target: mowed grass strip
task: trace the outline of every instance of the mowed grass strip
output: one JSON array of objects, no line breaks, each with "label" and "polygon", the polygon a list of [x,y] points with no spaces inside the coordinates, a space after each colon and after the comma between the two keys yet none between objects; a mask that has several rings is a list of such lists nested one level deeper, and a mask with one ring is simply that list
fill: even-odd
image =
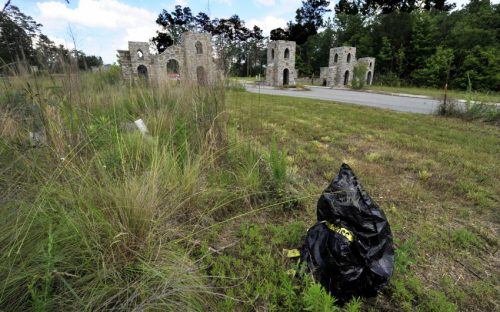
[{"label": "mowed grass strip", "polygon": [[[229,92],[227,104],[232,121],[242,135],[265,146],[275,138],[280,146],[288,151],[289,170],[299,175],[303,187],[313,194],[319,195],[336,173],[342,161],[351,165],[368,192],[385,211],[393,230],[397,247],[397,269],[390,286],[379,299],[366,301],[367,306],[375,309],[445,311],[452,310],[484,311],[498,308],[500,295],[498,284],[498,220],[500,168],[500,128],[478,122],[467,122],[457,119],[406,113],[307,99],[253,94],[245,92]],[[312,197],[307,203],[307,208],[292,218],[314,224],[316,198]]]},{"label": "mowed grass strip", "polygon": [[[377,91],[392,93],[403,93],[415,95],[420,95],[432,97],[437,98],[444,98],[444,90],[442,89],[429,88],[415,87],[398,87],[375,85],[370,86],[366,86],[366,89]],[[469,99],[476,101],[500,103],[500,95],[496,92],[474,92],[468,93],[467,91],[455,90],[448,90],[447,94],[449,98],[460,99],[464,100]]]}]

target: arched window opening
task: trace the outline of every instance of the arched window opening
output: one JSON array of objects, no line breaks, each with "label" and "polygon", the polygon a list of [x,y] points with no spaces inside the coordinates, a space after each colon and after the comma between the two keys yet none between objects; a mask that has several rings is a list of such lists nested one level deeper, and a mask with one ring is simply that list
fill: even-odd
[{"label": "arched window opening", "polygon": [[289,58],[290,54],[290,52],[288,48],[286,48],[284,54],[284,58],[287,59]]},{"label": "arched window opening", "polygon": [[347,63],[350,63],[351,59],[351,55],[350,52],[347,56]]},{"label": "arched window opening", "polygon": [[196,71],[197,73],[197,81],[199,85],[203,86],[207,84],[206,74],[204,68],[201,66],[199,66]]},{"label": "arched window opening", "polygon": [[147,67],[143,65],[139,65],[137,69],[138,74],[139,78],[143,79],[147,79],[148,77],[148,71]]},{"label": "arched window opening", "polygon": [[284,69],[283,74],[283,84],[284,86],[288,86],[289,84],[289,69]]},{"label": "arched window opening", "polygon": [[372,62],[370,62],[369,67],[372,68]]},{"label": "arched window opening", "polygon": [[346,71],[344,77],[344,85],[348,85],[349,81],[349,71]]},{"label": "arched window opening", "polygon": [[334,63],[337,63],[338,61],[338,54],[336,53],[334,57]]},{"label": "arched window opening", "polygon": [[179,78],[179,64],[177,60],[175,59],[169,59],[167,63],[167,76],[170,78]]},{"label": "arched window opening", "polygon": [[139,49],[137,52],[137,56],[139,60],[140,60],[144,59],[144,55],[142,51],[142,50]]},{"label": "arched window opening", "polygon": [[271,51],[271,60],[274,60],[275,54],[275,52],[273,48]]},{"label": "arched window opening", "polygon": [[197,41],[195,45],[196,49],[196,53],[199,54],[203,54],[203,50],[202,43],[199,41]]}]

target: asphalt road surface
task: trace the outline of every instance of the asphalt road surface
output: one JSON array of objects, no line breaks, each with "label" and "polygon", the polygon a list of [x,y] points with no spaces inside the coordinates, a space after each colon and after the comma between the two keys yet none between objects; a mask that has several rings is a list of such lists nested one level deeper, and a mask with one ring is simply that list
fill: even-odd
[{"label": "asphalt road surface", "polygon": [[430,98],[407,96],[382,94],[340,89],[334,89],[318,87],[309,87],[310,91],[281,90],[268,87],[246,84],[245,86],[248,92],[275,95],[299,97],[347,103],[394,110],[398,111],[407,112],[427,114],[431,114],[435,112],[439,104],[437,100]]}]

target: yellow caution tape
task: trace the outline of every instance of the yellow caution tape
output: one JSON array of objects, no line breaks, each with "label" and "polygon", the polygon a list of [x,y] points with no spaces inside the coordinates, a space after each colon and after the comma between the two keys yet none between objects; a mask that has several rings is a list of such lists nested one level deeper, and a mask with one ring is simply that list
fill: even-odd
[{"label": "yellow caution tape", "polygon": [[283,249],[283,254],[288,258],[293,258],[300,257],[300,251],[297,249],[293,249],[289,250],[287,249]]},{"label": "yellow caution tape", "polygon": [[323,223],[331,230],[347,238],[349,242],[352,242],[354,238],[354,236],[352,233],[352,232],[345,228],[337,226],[326,221],[322,221],[321,223]]}]

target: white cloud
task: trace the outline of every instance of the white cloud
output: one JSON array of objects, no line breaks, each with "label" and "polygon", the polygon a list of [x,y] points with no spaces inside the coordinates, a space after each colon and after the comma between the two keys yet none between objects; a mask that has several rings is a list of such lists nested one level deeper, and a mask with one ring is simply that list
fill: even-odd
[{"label": "white cloud", "polygon": [[63,38],[48,35],[49,39],[54,42],[56,46],[62,45],[68,49],[70,50],[74,49],[74,43]]},{"label": "white cloud", "polygon": [[264,35],[269,35],[270,31],[274,29],[279,27],[283,28],[285,27],[287,22],[285,19],[281,18],[276,18],[278,17],[268,15],[261,19],[253,19],[249,20],[247,24],[252,28],[254,24],[255,25],[259,26],[263,31]]},{"label": "white cloud", "polygon": [[188,0],[175,0],[174,2],[174,6],[179,5],[184,7],[187,6],[188,2]]},{"label": "white cloud", "polygon": [[267,6],[271,6],[275,5],[275,0],[254,0],[254,4],[255,3],[259,5]]},{"label": "white cloud", "polygon": [[50,38],[58,44],[68,42],[73,46],[71,36],[68,30],[70,26],[78,48],[86,53],[102,56],[105,62],[109,63],[116,61],[116,49],[128,49],[127,41],[147,41],[154,36],[158,27],[155,22],[157,14],[144,9],[131,6],[116,0],[80,0],[75,8],[68,7],[64,2],[48,1],[36,3],[41,15],[37,19],[42,23]]},{"label": "white cloud", "polygon": [[129,6],[116,0],[108,0],[104,1],[94,0],[80,0],[77,7],[74,9],[69,8],[62,2],[50,1],[36,3],[40,11],[42,20],[56,22],[64,22],[87,27],[113,29],[132,27],[143,24],[145,21],[153,23],[157,15],[144,9]]}]

